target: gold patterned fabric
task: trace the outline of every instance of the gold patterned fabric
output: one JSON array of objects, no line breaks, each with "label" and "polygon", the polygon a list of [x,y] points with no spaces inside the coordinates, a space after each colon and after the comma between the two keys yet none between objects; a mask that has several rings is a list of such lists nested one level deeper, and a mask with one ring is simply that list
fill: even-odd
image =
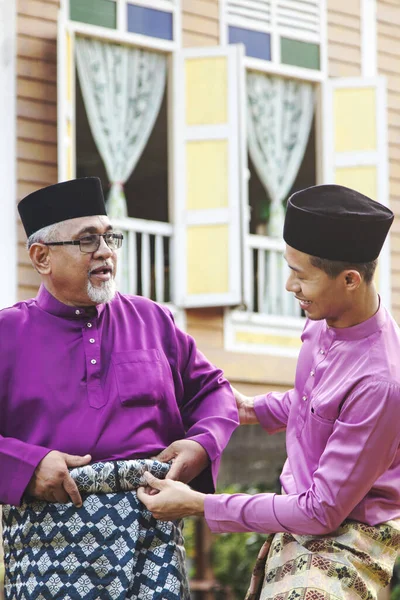
[{"label": "gold patterned fabric", "polygon": [[246,600],[375,600],[379,591],[388,585],[391,579],[395,561],[400,551],[400,520],[392,521],[375,526],[371,526],[358,522],[347,520],[332,534],[321,536],[309,536],[281,533],[269,535],[260,552],[253,573]]}]

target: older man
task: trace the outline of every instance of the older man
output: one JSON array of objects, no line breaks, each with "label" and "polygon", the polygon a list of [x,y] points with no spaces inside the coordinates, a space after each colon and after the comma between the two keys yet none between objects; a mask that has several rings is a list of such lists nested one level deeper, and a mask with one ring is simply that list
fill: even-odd
[{"label": "older man", "polygon": [[120,295],[115,289],[116,251],[122,244],[122,234],[115,232],[106,214],[100,181],[96,178],[84,178],[54,185],[30,194],[19,203],[19,211],[27,234],[30,260],[43,281],[37,297],[0,311],[0,470],[0,502],[5,504],[3,512],[6,575],[5,584],[6,598],[88,598],[175,600],[189,598],[179,524],[156,522],[137,500],[135,488],[143,482],[142,474],[145,468],[157,476],[190,482],[204,492],[212,492],[222,450],[237,424],[237,411],[232,393],[221,372],[206,362],[191,338],[176,327],[168,310],[144,298]]},{"label": "older man", "polygon": [[261,553],[247,599],[276,600],[372,600],[380,587],[389,583],[395,558],[400,549],[400,334],[398,326],[381,303],[373,281],[376,261],[393,219],[393,214],[388,208],[353,190],[338,185],[324,185],[301,190],[289,198],[285,221],[286,258],[290,271],[286,287],[297,299],[307,318],[302,337],[303,344],[299,357],[294,388],[285,393],[270,393],[251,399],[236,392],[241,424],[260,423],[270,434],[286,429],[287,460],[281,475],[283,494],[233,495],[204,495],[178,482],[157,481],[151,474],[146,477],[151,486],[162,491],[157,495],[146,495],[145,488],[138,491],[139,497],[158,518],[175,518],[193,514],[204,514],[214,532],[255,531],[270,534]]}]

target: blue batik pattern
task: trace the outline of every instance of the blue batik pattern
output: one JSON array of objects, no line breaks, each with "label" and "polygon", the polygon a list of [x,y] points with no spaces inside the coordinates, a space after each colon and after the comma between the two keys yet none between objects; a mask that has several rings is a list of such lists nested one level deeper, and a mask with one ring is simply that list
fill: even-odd
[{"label": "blue batik pattern", "polygon": [[[139,501],[133,488],[144,483],[143,471],[148,470],[159,477],[165,477],[171,465],[148,460],[144,461],[118,461],[114,463],[100,463],[70,471],[83,496],[83,507],[78,509],[72,503],[62,504],[37,501],[23,503],[20,507],[3,506],[3,528],[6,572],[5,581],[5,600],[51,600],[55,599],[120,600],[136,599],[145,600],[188,600],[189,596],[182,536],[179,524],[174,522],[163,522],[155,520]],[[130,485],[130,491],[113,491],[117,489],[127,489]]]}]

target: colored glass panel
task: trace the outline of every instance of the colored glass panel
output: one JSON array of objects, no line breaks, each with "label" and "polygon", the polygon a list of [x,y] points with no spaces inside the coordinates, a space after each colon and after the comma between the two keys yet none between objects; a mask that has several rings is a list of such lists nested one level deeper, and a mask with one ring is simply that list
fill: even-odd
[{"label": "colored glass panel", "polygon": [[347,152],[376,150],[377,146],[376,115],[376,89],[368,88],[335,89],[334,96],[335,147],[335,152]]},{"label": "colored glass panel", "polygon": [[116,2],[111,0],[70,0],[70,16],[71,20],[114,29],[116,28]]},{"label": "colored glass panel", "polygon": [[281,37],[281,63],[300,67],[318,70],[320,69],[320,49],[318,44],[311,43],[290,39]]},{"label": "colored glass panel", "polygon": [[204,225],[200,226],[189,226],[187,230],[187,293],[195,295],[200,294],[210,294],[225,293],[229,292],[229,225]]},{"label": "colored glass panel", "polygon": [[128,4],[127,7],[128,32],[169,40],[173,40],[173,20],[172,13],[145,7],[139,6],[132,4]]},{"label": "colored glass panel", "polygon": [[229,29],[229,44],[236,44],[240,43],[244,44],[246,51],[246,55],[252,57],[267,60],[271,60],[271,49],[270,34],[253,30],[248,30],[240,27],[230,26]]},{"label": "colored glass panel", "polygon": [[[186,208],[190,210],[221,208],[228,206],[228,144],[226,140],[209,140],[205,141],[192,141],[187,143],[186,148],[186,171],[187,175]],[[207,176],[203,176],[206,172]]]},{"label": "colored glass panel", "polygon": [[212,57],[208,58],[203,58],[187,59],[185,66],[186,125],[209,125],[227,123],[227,102],[228,104],[227,91],[228,87],[227,82],[227,62],[225,57]]}]

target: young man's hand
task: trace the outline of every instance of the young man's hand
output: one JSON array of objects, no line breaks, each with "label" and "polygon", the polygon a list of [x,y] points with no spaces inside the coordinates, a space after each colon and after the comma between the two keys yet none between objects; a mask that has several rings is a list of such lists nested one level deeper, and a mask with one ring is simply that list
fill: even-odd
[{"label": "young man's hand", "polygon": [[153,515],[156,519],[164,521],[169,521],[183,518],[189,516],[204,514],[204,504],[205,494],[192,490],[189,486],[178,481],[166,480],[159,480],[148,472],[144,472],[144,476],[148,484],[148,487],[139,487],[137,491],[138,498]]}]

